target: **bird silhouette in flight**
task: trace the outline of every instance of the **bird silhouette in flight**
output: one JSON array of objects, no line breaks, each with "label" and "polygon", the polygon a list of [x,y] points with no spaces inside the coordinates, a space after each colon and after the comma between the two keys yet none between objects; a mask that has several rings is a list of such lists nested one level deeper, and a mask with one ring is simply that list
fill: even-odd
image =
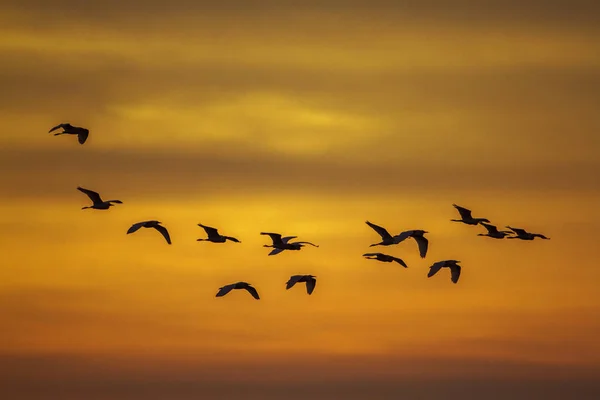
[{"label": "bird silhouette in flight", "polygon": [[306,282],[306,288],[308,295],[311,295],[315,288],[316,284],[316,276],[310,275],[292,275],[286,284],[286,291],[293,287],[297,283],[302,282]]},{"label": "bird silhouette in flight", "polygon": [[510,236],[506,238],[509,239],[533,240],[537,237],[538,237],[542,239],[549,240],[551,239],[547,237],[542,234],[528,232],[524,229],[519,228],[515,228],[508,226],[505,227],[509,229],[512,231],[517,235],[515,236]]},{"label": "bird silhouette in flight", "polygon": [[260,235],[267,235],[271,237],[272,241],[272,245],[263,245],[263,247],[271,247],[274,249],[268,254],[269,256],[278,254],[285,250],[299,250],[306,245],[310,245],[315,247],[319,247],[319,246],[307,241],[290,242],[291,239],[297,238],[297,236],[288,236],[282,238],[281,234],[273,233],[261,232]]},{"label": "bird silhouette in flight", "polygon": [[238,289],[243,289],[248,291],[256,300],[260,299],[259,295],[256,289],[246,282],[239,282],[227,285],[220,288],[215,297],[221,297],[227,295],[231,290]]},{"label": "bird silhouette in flight", "polygon": [[139,222],[134,224],[128,229],[127,234],[133,233],[137,231],[142,227],[147,228],[153,228],[160,232],[170,246],[171,242],[169,233],[167,229],[163,226],[162,226],[160,221],[152,220],[148,221]]},{"label": "bird silhouette in flight", "polygon": [[111,200],[103,201],[98,193],[94,191],[80,187],[77,187],[78,190],[86,194],[90,199],[94,203],[90,206],[86,206],[81,209],[89,209],[108,210],[111,206],[115,206],[111,203],[122,204],[122,201],[118,200]]},{"label": "bird silhouette in flight", "polygon": [[218,229],[204,225],[199,223],[198,225],[204,229],[208,236],[207,238],[200,238],[196,241],[209,241],[215,243],[224,243],[228,240],[239,243],[242,243],[238,239],[229,236],[225,236],[218,233]]},{"label": "bird silhouette in flight", "polygon": [[424,237],[424,234],[429,232],[422,230],[410,230],[400,233],[402,234],[397,235],[397,239],[398,243],[399,243],[410,237],[414,239],[418,245],[419,253],[421,258],[425,258],[428,250],[428,243],[429,243],[428,239]]},{"label": "bird silhouette in flight", "polygon": [[89,130],[85,128],[79,127],[74,126],[69,123],[62,123],[50,129],[49,133],[61,128],[64,130],[53,135],[55,136],[66,134],[77,135],[79,143],[83,145],[86,141],[89,134]]},{"label": "bird silhouette in flight", "polygon": [[485,236],[497,239],[502,239],[511,234],[513,232],[507,231],[499,231],[496,226],[482,222],[481,221],[481,225],[485,227],[487,231],[487,233],[479,233],[478,236]]},{"label": "bird silhouette in flight", "polygon": [[405,268],[408,268],[407,264],[401,259],[393,256],[381,253],[365,253],[367,254],[363,254],[363,257],[383,262],[396,262],[401,265]]},{"label": "bird silhouette in flight", "polygon": [[450,269],[451,275],[451,281],[456,284],[458,282],[461,272],[461,266],[457,264],[461,261],[453,260],[443,260],[445,261],[440,261],[433,264],[430,268],[430,270],[427,276],[428,278],[434,276],[440,269],[445,267]]},{"label": "bird silhouette in flight", "polygon": [[365,223],[378,233],[381,237],[382,241],[378,243],[372,244],[371,243],[370,247],[381,245],[382,246],[386,246],[398,244],[400,242],[399,237],[400,235],[393,236],[384,228],[368,221]]},{"label": "bird silhouette in flight", "polygon": [[489,223],[490,221],[488,219],[484,218],[473,218],[471,214],[471,210],[465,208],[457,205],[453,203],[453,207],[455,207],[458,211],[461,217],[461,219],[451,219],[451,221],[456,222],[461,222],[470,225],[476,225],[480,223],[485,222]]}]

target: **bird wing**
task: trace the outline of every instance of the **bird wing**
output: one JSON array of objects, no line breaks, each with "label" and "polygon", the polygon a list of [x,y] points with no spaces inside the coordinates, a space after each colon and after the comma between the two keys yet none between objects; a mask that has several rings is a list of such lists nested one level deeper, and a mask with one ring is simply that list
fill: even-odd
[{"label": "bird wing", "polygon": [[235,286],[235,284],[230,284],[222,287],[220,289],[216,295],[216,297],[221,297],[225,295],[231,291]]},{"label": "bird wing", "polygon": [[319,247],[319,246],[314,244],[310,242],[304,241],[299,241],[297,242],[293,242],[293,244],[307,244],[311,245],[315,247]]},{"label": "bird wing", "polygon": [[269,235],[272,240],[274,246],[275,245],[283,243],[282,241],[281,234],[275,233],[262,232],[259,234],[264,235]]},{"label": "bird wing", "polygon": [[414,231],[412,230],[408,230],[410,231],[405,231],[397,235],[393,238],[396,243],[399,243],[405,240],[412,235]]},{"label": "bird wing", "polygon": [[441,261],[434,263],[430,268],[430,270],[427,276],[430,277],[434,276],[444,265],[445,263],[445,261]]},{"label": "bird wing", "polygon": [[525,229],[517,228],[513,228],[509,226],[507,226],[507,228],[514,232],[518,235],[523,235],[527,234],[527,231]]},{"label": "bird wing", "polygon": [[417,242],[421,258],[425,258],[428,250],[428,239],[422,236],[412,236],[415,241]]},{"label": "bird wing", "polygon": [[307,292],[310,296],[311,295],[315,288],[316,284],[316,280],[313,276],[306,281],[306,286]]},{"label": "bird wing", "polygon": [[97,192],[80,187],[77,187],[78,190],[84,193],[91,199],[94,204],[101,203],[103,202],[100,196]]},{"label": "bird wing", "polygon": [[128,229],[127,234],[130,234],[135,232],[141,228],[145,223],[146,222],[139,222],[134,224]]},{"label": "bird wing", "polygon": [[88,137],[89,133],[89,130],[84,128],[80,128],[82,129],[78,134],[78,142],[83,145],[86,141]]},{"label": "bird wing", "polygon": [[296,236],[286,236],[288,237],[284,237],[281,239],[282,243],[286,244],[292,239],[294,239],[298,237]]},{"label": "bird wing", "polygon": [[167,242],[169,244],[171,244],[171,241],[170,236],[168,231],[166,227],[159,225],[154,226],[154,228],[160,232]]},{"label": "bird wing", "polygon": [[62,128],[67,125],[69,124],[67,124],[62,123],[54,127],[51,130],[50,129],[48,133],[50,133],[57,129]]},{"label": "bird wing", "polygon": [[480,224],[484,226],[490,234],[498,233],[498,230],[496,226],[482,222]]},{"label": "bird wing", "polygon": [[365,257],[375,256],[375,257],[379,255],[382,255],[382,253],[366,253],[362,255]]},{"label": "bird wing", "polygon": [[451,275],[451,279],[453,283],[457,283],[459,279],[461,272],[461,266],[456,264],[454,264],[450,266]]},{"label": "bird wing", "polygon": [[205,230],[205,231],[209,237],[218,236],[219,236],[218,231],[218,229],[200,224],[197,225],[201,227]]},{"label": "bird wing", "polygon": [[283,251],[284,251],[284,249],[278,248],[274,248],[268,255],[270,256],[279,254],[280,253]]},{"label": "bird wing", "polygon": [[246,287],[245,288],[254,298],[258,300],[260,299],[259,295],[257,291],[254,287],[250,286]]},{"label": "bird wing", "polygon": [[408,268],[407,264],[401,259],[396,257],[392,257],[392,260],[398,263],[404,267],[404,268]]},{"label": "bird wing", "polygon": [[239,240],[236,238],[228,236],[224,236],[226,240],[229,240],[234,242],[241,243],[240,240]]},{"label": "bird wing", "polygon": [[386,229],[380,226],[374,224],[368,221],[366,221],[366,224],[376,231],[381,237],[383,239],[392,239],[392,237]]},{"label": "bird wing", "polygon": [[293,277],[292,275],[286,284],[286,290],[287,290],[291,288],[301,279],[302,279],[303,275],[294,275]]},{"label": "bird wing", "polygon": [[458,211],[462,218],[463,219],[470,219],[472,218],[471,214],[471,210],[465,208],[457,205],[455,204],[453,204],[453,208],[454,206]]}]

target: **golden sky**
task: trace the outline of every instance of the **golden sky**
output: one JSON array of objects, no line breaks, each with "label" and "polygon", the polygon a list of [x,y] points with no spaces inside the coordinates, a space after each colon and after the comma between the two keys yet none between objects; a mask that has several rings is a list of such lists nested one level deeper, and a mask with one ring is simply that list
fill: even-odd
[{"label": "golden sky", "polygon": [[[600,51],[596,1],[341,1],[146,1],[4,0],[0,6],[0,225],[0,384],[9,399],[234,399],[242,394],[249,399],[466,399],[595,398],[600,395],[600,296],[598,292],[600,243]],[[364,220],[385,226],[393,233],[415,228],[429,230],[430,251],[423,261],[413,240],[380,250],[405,259],[408,269],[361,258],[379,238]],[[500,226],[511,225],[546,234],[551,241],[500,241],[476,236],[483,228],[449,222],[458,216],[451,203],[457,203]],[[276,231],[321,245],[269,257],[261,231]],[[124,202],[108,211],[80,210],[90,201],[75,189],[79,185]],[[171,231],[172,247],[151,230],[125,235],[132,222],[158,218]],[[82,147],[73,136],[53,137],[47,130],[62,121],[90,128],[90,138]],[[428,266],[442,259],[461,259],[464,271],[458,284],[451,284],[447,269],[428,279]],[[218,287],[239,280],[252,283],[262,296],[259,302],[239,290],[216,300]],[[206,234],[196,224],[201,222],[242,240],[242,244],[196,242]],[[301,286],[285,291],[285,283],[292,274],[316,274],[319,283],[310,297]]]}]

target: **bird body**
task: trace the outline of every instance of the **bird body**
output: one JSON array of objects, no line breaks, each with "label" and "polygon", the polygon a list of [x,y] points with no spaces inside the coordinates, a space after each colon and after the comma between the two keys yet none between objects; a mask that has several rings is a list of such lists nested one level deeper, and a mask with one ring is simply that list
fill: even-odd
[{"label": "bird body", "polygon": [[308,295],[311,295],[316,285],[316,276],[310,275],[292,275],[286,284],[286,291],[293,287],[297,283],[302,282],[306,282],[306,288]]},{"label": "bird body", "polygon": [[511,239],[532,240],[533,240],[537,237],[541,238],[547,240],[551,239],[541,234],[528,232],[524,229],[519,228],[515,228],[508,226],[505,227],[511,230],[511,231],[515,233],[516,236],[510,236],[506,238]]},{"label": "bird body", "polygon": [[306,245],[310,245],[316,247],[320,247],[310,242],[304,241],[290,242],[291,239],[297,238],[297,236],[292,236],[282,237],[281,234],[273,233],[261,232],[260,235],[267,235],[271,237],[272,241],[272,245],[263,245],[263,247],[271,247],[274,249],[268,255],[275,255],[280,253],[285,250],[299,250]]},{"label": "bird body", "polygon": [[513,232],[507,231],[499,231],[496,226],[482,222],[481,225],[485,227],[487,231],[487,234],[479,233],[478,236],[485,236],[497,239],[502,239],[511,234]]},{"label": "bird body", "polygon": [[237,239],[229,236],[225,236],[218,233],[218,229],[203,225],[204,224],[198,224],[198,226],[202,227],[206,232],[208,236],[207,238],[201,238],[196,241],[209,241],[215,243],[224,243],[228,240],[239,243],[241,242]]},{"label": "bird body", "polygon": [[133,233],[143,227],[146,228],[153,228],[160,232],[170,246],[171,242],[169,233],[167,229],[163,226],[162,226],[160,221],[151,220],[147,221],[139,222],[134,224],[128,229],[127,234]]},{"label": "bird body", "polygon": [[470,225],[477,225],[481,223],[485,222],[489,223],[490,221],[488,219],[484,218],[473,218],[471,214],[471,210],[465,208],[457,205],[453,203],[453,207],[455,207],[458,211],[461,217],[461,219],[457,220],[458,219],[453,219],[450,221],[457,222],[461,222]]},{"label": "bird body", "polygon": [[78,190],[84,193],[92,200],[93,204],[90,206],[83,207],[82,209],[89,209],[89,208],[101,210],[108,210],[113,204],[111,203],[122,204],[122,201],[118,200],[111,200],[103,201],[100,196],[97,192],[80,187],[77,187]]},{"label": "bird body", "polygon": [[220,297],[224,296],[232,290],[237,289],[243,289],[249,292],[256,300],[260,299],[259,295],[256,289],[246,282],[239,282],[227,285],[220,288],[215,297]]},{"label": "bird body", "polygon": [[367,253],[362,255],[368,259],[372,259],[383,262],[396,262],[404,267],[404,268],[408,268],[407,264],[401,259],[393,256],[381,253]]},{"label": "bird body", "polygon": [[79,127],[74,126],[69,123],[62,123],[49,130],[49,133],[61,128],[64,131],[55,133],[54,136],[62,135],[67,134],[77,135],[79,143],[83,145],[87,139],[89,134],[89,130],[85,128]]},{"label": "bird body", "polygon": [[457,283],[459,279],[461,272],[461,266],[457,264],[461,261],[455,260],[443,260],[445,261],[440,261],[433,264],[430,268],[430,270],[427,276],[428,278],[433,276],[442,268],[449,268],[451,272],[451,280],[453,283]]}]

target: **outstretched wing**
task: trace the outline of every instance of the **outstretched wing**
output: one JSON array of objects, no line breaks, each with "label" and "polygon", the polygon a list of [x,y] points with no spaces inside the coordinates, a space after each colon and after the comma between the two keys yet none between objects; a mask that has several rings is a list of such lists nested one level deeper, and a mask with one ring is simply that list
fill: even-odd
[{"label": "outstretched wing", "polygon": [[316,280],[314,277],[310,277],[312,278],[307,279],[306,284],[307,293],[310,295],[311,295],[315,288],[316,284]]},{"label": "outstretched wing", "polygon": [[306,244],[311,245],[315,247],[319,247],[319,246],[310,242],[304,241],[300,241],[298,242],[294,242],[294,244]]},{"label": "outstretched wing", "polygon": [[295,276],[291,276],[289,280],[287,281],[286,286],[286,290],[288,290],[294,286],[299,280],[303,278],[303,275],[293,275]]},{"label": "outstretched wing", "polygon": [[78,133],[78,142],[83,145],[86,141],[88,137],[89,133],[89,130],[84,128],[79,128],[81,129]]},{"label": "outstretched wing", "polygon": [[374,224],[368,221],[366,221],[366,224],[376,231],[381,237],[383,239],[392,239],[392,237],[386,229],[380,226]]},{"label": "outstretched wing", "polygon": [[376,257],[380,255],[382,255],[382,253],[367,253],[363,254],[364,257],[368,257],[372,256]]},{"label": "outstretched wing", "polygon": [[423,236],[412,236],[415,241],[417,242],[419,250],[420,256],[421,258],[425,258],[428,250],[428,239]]},{"label": "outstretched wing", "polygon": [[282,243],[286,244],[292,239],[294,239],[298,237],[296,236],[289,236],[281,238]]},{"label": "outstretched wing", "polygon": [[284,251],[284,249],[278,248],[274,248],[268,255],[270,256],[279,254],[280,253],[283,251]]},{"label": "outstretched wing", "polygon": [[77,187],[78,190],[86,194],[91,200],[94,204],[101,203],[103,202],[100,196],[97,192],[80,187]]},{"label": "outstretched wing", "polygon": [[451,279],[453,283],[457,283],[459,279],[461,272],[461,266],[456,264],[454,264],[450,266],[451,275]]},{"label": "outstretched wing", "polygon": [[269,235],[273,243],[273,245],[281,244],[282,242],[281,234],[275,233],[262,232],[259,234],[264,235]]},{"label": "outstretched wing", "polygon": [[455,204],[453,204],[453,208],[454,206],[458,211],[462,218],[462,219],[467,220],[472,218],[471,214],[471,210],[465,208],[457,205]]},{"label": "outstretched wing", "polygon": [[396,257],[392,257],[392,260],[403,266],[404,268],[408,268],[407,264],[401,259]]},{"label": "outstretched wing", "polygon": [[439,261],[430,266],[430,270],[427,276],[430,277],[434,276],[445,264],[445,261]]},{"label": "outstretched wing", "polygon": [[210,227],[199,223],[198,226],[202,227],[205,231],[209,237],[218,236],[219,236],[218,231],[216,228]]},{"label": "outstretched wing", "polygon": [[239,243],[241,243],[240,240],[239,240],[236,238],[228,236],[225,236],[225,239],[228,240]]},{"label": "outstretched wing", "polygon": [[54,127],[50,130],[49,131],[48,133],[50,133],[60,128],[64,128],[64,127],[69,125],[70,124],[66,124],[62,123]]},{"label": "outstretched wing", "polygon": [[145,223],[146,222],[139,222],[135,224],[134,224],[128,229],[127,234],[130,234],[135,232],[141,228]]},{"label": "outstretched wing", "polygon": [[488,233],[492,234],[499,233],[497,227],[493,225],[482,222],[479,223],[484,226],[487,229]]},{"label": "outstretched wing", "polygon": [[160,232],[167,242],[169,244],[171,244],[171,240],[167,228],[164,227],[164,226],[158,225],[153,227]]},{"label": "outstretched wing", "polygon": [[518,228],[512,228],[514,227],[507,226],[507,228],[514,232],[518,235],[526,235],[527,233],[528,232],[524,229]]},{"label": "outstretched wing", "polygon": [[393,238],[396,243],[399,243],[405,240],[412,235],[414,231],[412,230],[408,230],[410,231],[405,231],[397,235]]},{"label": "outstretched wing", "polygon": [[235,286],[235,284],[230,284],[220,288],[220,289],[216,295],[216,297],[221,297],[225,295],[231,291]]},{"label": "outstretched wing", "polygon": [[254,287],[250,286],[245,287],[245,288],[254,298],[258,300],[260,299],[259,295],[257,291]]}]

